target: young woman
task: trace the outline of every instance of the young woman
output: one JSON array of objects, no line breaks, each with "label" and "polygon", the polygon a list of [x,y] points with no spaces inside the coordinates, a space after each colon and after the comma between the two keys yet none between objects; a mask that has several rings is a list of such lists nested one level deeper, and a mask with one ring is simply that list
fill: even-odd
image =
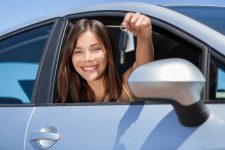
[{"label": "young woman", "polygon": [[128,78],[134,69],[141,65],[153,60],[153,48],[151,32],[152,32],[152,28],[150,18],[139,13],[127,13],[122,23],[123,27],[130,31],[137,37],[136,60],[132,67],[127,70],[122,76],[119,74],[114,62],[112,49],[109,36],[106,28],[100,21],[84,19],[78,21],[72,28],[69,33],[63,50],[62,59],[58,72],[58,81],[57,83],[59,96],[61,103],[70,102],[97,102],[118,101],[116,102],[125,101],[131,101],[133,96],[128,87]]}]

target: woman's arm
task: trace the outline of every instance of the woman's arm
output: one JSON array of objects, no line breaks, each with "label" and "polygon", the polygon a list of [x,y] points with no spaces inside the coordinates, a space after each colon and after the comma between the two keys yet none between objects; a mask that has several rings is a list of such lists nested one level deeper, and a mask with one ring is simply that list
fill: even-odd
[{"label": "woman's arm", "polygon": [[127,80],[129,76],[132,72],[134,70],[139,66],[148,62],[153,61],[154,57],[154,50],[152,40],[152,27],[150,18],[146,16],[139,13],[127,13],[123,21],[122,25],[128,30],[134,34],[137,38],[136,56],[136,60],[133,66],[125,72],[124,77],[124,81],[128,81]]},{"label": "woman's arm", "polygon": [[148,62],[153,61],[154,57],[154,50],[152,40],[152,27],[150,18],[146,16],[139,13],[127,13],[123,21],[122,25],[128,30],[134,34],[137,38],[136,56],[136,60],[133,66],[126,71],[123,75],[123,83],[125,87],[129,93],[127,94],[126,94],[125,90],[122,90],[122,93],[120,99],[122,101],[126,101],[129,99],[128,95],[128,94],[132,96],[133,98],[134,96],[131,92],[128,85],[128,79],[133,70],[134,70],[139,66]]},{"label": "woman's arm", "polygon": [[150,18],[146,16],[139,13],[127,13],[122,23],[125,28],[134,34],[137,38],[136,60],[136,61],[133,67],[133,69],[134,69],[139,66],[148,62],[152,61],[154,56],[153,55],[153,50],[154,52],[152,41],[152,29],[151,22]]}]

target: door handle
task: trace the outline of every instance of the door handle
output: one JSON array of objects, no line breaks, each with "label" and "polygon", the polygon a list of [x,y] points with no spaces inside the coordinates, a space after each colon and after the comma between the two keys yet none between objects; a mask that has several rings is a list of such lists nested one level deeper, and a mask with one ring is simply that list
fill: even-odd
[{"label": "door handle", "polygon": [[42,128],[39,132],[35,132],[30,135],[30,139],[33,141],[36,141],[38,145],[41,149],[46,149],[50,148],[53,145],[58,141],[60,137],[59,133],[57,133],[57,129],[54,127],[44,127],[46,128]]}]

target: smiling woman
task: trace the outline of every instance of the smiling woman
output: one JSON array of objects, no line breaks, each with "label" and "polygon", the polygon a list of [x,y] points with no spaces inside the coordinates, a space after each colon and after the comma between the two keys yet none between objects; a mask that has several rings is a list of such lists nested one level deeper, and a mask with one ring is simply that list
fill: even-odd
[{"label": "smiling woman", "polygon": [[137,42],[136,61],[133,66],[129,68],[126,72],[121,75],[119,74],[114,61],[111,43],[106,27],[100,21],[88,19],[81,19],[74,24],[69,33],[63,51],[61,65],[60,63],[58,74],[58,87],[59,99],[61,103],[70,102],[97,102],[120,101],[129,101],[133,100],[133,96],[129,89],[127,81],[129,76],[134,69],[145,63],[153,60],[153,50],[151,32],[151,22],[149,18],[139,13],[127,13],[122,24],[128,30],[137,36]]},{"label": "smiling woman", "polygon": [[[104,85],[107,89],[108,98],[114,101],[118,98],[121,90],[121,81],[113,62],[111,45],[110,41],[108,37],[109,36],[107,31],[103,24],[96,20],[92,20],[82,19],[75,24],[71,30],[66,41],[63,53],[61,64],[59,69],[58,78],[58,90],[60,98],[62,102],[78,102],[99,101],[103,99],[106,95]],[[103,78],[103,73],[105,74]]]}]

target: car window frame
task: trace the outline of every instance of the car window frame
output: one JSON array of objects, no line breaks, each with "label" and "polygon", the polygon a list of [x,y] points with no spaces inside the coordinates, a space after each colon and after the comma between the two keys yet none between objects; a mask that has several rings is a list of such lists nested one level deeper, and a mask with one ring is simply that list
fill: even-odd
[{"label": "car window frame", "polygon": [[34,94],[32,98],[33,98],[34,104],[38,105],[39,104],[44,104],[50,101],[51,98],[53,94],[52,89],[54,85],[54,80],[56,69],[57,61],[56,61],[58,56],[59,50],[59,48],[61,45],[62,40],[65,26],[66,23],[65,22],[64,17],[60,17],[49,20],[47,20],[53,22],[54,24],[50,37],[46,45],[45,51],[44,51],[39,69],[38,76],[37,85],[36,83]]},{"label": "car window frame", "polygon": [[225,103],[225,100],[223,99],[211,99],[210,96],[210,84],[209,81],[210,82],[210,68],[211,70],[210,66],[211,60],[217,59],[216,60],[216,62],[220,62],[218,63],[223,64],[225,65],[225,56],[224,56],[220,53],[214,49],[210,47],[209,48],[209,52],[207,58],[208,56],[208,64],[207,71],[207,75],[206,77],[208,82],[207,82],[207,100],[205,100],[209,103]]},{"label": "car window frame", "polygon": [[[181,29],[178,28],[168,23],[153,17],[147,14],[146,15],[152,18],[152,22],[156,27],[156,25],[168,30],[170,32],[186,41],[189,41],[193,45],[198,48],[201,49],[202,53],[202,59],[200,63],[201,65],[200,70],[202,71],[203,75],[206,75],[207,73],[207,67],[208,56],[207,58],[208,52],[209,49],[208,49],[207,45],[206,45],[195,37],[194,37]],[[92,12],[87,12],[75,14],[68,15],[64,17],[64,21],[66,22],[64,30],[64,35],[63,33],[62,37],[65,37],[67,24],[73,19],[89,18],[93,18],[95,19],[99,17],[118,17],[120,18],[124,16],[126,12],[127,11],[90,11]],[[53,90],[52,88],[52,93],[53,93],[50,101],[47,102],[46,105],[58,105],[58,104],[53,102],[54,98],[54,92],[56,89],[56,87],[55,86]],[[206,100],[207,92],[205,87],[204,89],[201,96],[203,100]],[[62,45],[61,43],[60,51],[57,58],[58,58],[57,63],[58,65],[58,63],[62,49]],[[98,103],[86,103],[81,105],[90,105],[95,104],[93,105],[98,105]],[[104,104],[110,103],[111,104],[115,104],[112,102],[105,102]],[[54,76],[54,81],[56,81],[56,73]],[[131,104],[133,103],[127,102],[124,103],[127,104]],[[118,104],[125,104],[123,103],[115,103]],[[45,105],[43,103],[39,105]],[[74,105],[77,105],[75,102]],[[52,84],[56,85],[55,83]],[[63,41],[60,42],[63,43]],[[164,103],[163,100],[162,103]],[[97,19],[100,20],[102,19]]]}]

